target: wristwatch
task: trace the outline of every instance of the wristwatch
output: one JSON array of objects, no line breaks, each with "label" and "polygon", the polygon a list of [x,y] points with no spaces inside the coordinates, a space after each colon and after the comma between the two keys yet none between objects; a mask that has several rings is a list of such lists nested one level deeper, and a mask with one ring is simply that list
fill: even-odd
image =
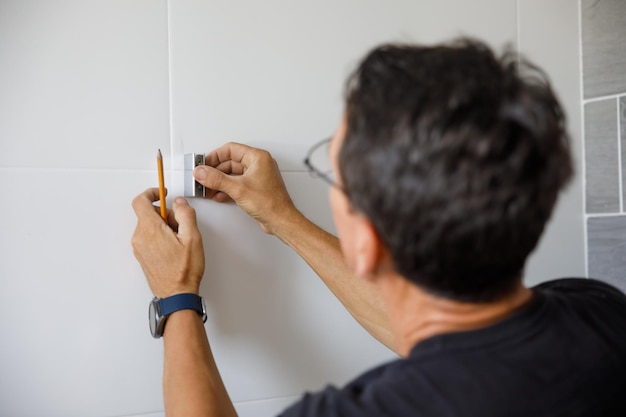
[{"label": "wristwatch", "polygon": [[193,293],[183,293],[164,298],[160,298],[154,297],[149,306],[149,321],[151,334],[155,338],[162,338],[166,322],[169,315],[177,311],[188,309],[195,310],[202,318],[203,322],[206,322],[207,318],[205,303],[203,298]]}]

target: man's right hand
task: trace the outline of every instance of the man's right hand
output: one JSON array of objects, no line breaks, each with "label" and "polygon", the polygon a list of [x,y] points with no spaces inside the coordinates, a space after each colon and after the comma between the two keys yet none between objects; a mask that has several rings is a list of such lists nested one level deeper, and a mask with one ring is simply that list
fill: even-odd
[{"label": "man's right hand", "polygon": [[206,197],[219,202],[233,201],[249,215],[257,221],[264,232],[271,234],[277,234],[277,228],[281,221],[285,221],[295,214],[299,214],[288,193],[276,162],[272,157],[269,152],[237,143],[228,143],[205,155],[205,165],[197,167],[194,172],[194,176],[198,182],[205,186],[207,192]]}]

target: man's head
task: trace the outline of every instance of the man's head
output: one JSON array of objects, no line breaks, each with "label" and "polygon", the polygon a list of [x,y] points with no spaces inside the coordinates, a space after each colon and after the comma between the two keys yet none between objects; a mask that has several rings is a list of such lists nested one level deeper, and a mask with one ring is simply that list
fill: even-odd
[{"label": "man's head", "polygon": [[542,72],[510,52],[499,59],[484,45],[475,41],[461,40],[447,45],[432,47],[385,45],[370,52],[347,81],[345,129],[336,161],[343,189],[352,208],[367,218],[388,251],[397,272],[423,289],[437,295],[461,301],[490,301],[506,294],[519,281],[527,257],[535,247],[551,214],[559,193],[572,175],[572,166],[563,112]]}]

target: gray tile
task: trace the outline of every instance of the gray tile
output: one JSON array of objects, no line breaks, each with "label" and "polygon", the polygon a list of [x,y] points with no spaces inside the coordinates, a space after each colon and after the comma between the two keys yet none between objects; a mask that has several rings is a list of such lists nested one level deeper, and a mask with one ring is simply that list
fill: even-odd
[{"label": "gray tile", "polygon": [[588,218],[588,244],[589,276],[611,283],[621,289],[626,291],[626,216],[612,216],[608,217]]},{"label": "gray tile", "polygon": [[626,92],[626,45],[626,0],[582,0],[581,5],[582,42],[583,58],[583,86],[585,98],[598,97],[606,95]]},{"label": "gray tile", "polygon": [[626,136],[626,97],[621,97],[619,101],[619,125],[620,133],[621,155],[621,162],[622,170],[621,177],[623,194],[622,197],[622,201],[626,203]]},{"label": "gray tile", "polygon": [[586,213],[615,213],[620,211],[619,196],[619,162],[617,132],[617,103],[614,99],[586,104],[584,109],[585,129],[585,166],[586,188]]}]

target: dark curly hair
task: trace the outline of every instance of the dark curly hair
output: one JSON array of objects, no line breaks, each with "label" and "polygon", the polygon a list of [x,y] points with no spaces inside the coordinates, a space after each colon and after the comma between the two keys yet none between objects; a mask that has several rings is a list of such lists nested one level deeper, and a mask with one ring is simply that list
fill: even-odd
[{"label": "dark curly hair", "polygon": [[448,44],[431,47],[389,44],[376,48],[365,57],[346,83],[347,130],[339,156],[340,173],[345,191],[353,207],[368,217],[391,254],[396,270],[407,279],[431,293],[455,300],[477,302],[495,300],[510,291],[522,274],[527,257],[535,247],[551,214],[559,193],[569,180],[573,171],[564,114],[544,72],[509,50],[499,59],[483,42],[460,38]]}]

